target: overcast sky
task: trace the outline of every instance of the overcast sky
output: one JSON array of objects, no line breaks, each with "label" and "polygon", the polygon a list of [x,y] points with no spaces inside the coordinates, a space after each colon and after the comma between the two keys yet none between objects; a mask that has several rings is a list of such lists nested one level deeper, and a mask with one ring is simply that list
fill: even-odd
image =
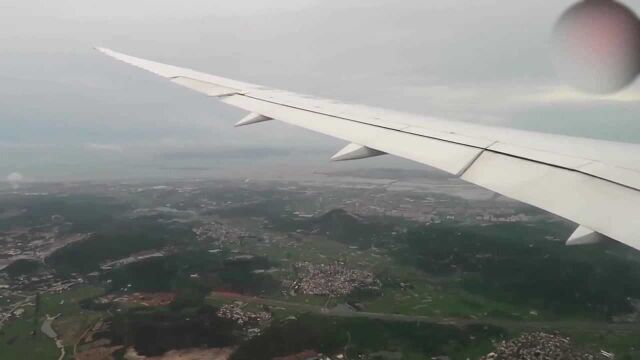
[{"label": "overcast sky", "polygon": [[[630,142],[640,142],[640,89],[637,85],[607,98],[586,97],[571,90],[555,77],[549,58],[549,38],[554,22],[573,1],[513,1],[463,0],[459,1],[393,0],[197,0],[193,1],[131,0],[0,0],[0,177],[16,171],[33,180],[140,176],[147,175],[181,175],[180,170],[208,167],[225,170],[230,162],[241,168],[286,168],[288,163],[302,163],[311,168],[321,168],[342,142],[275,122],[235,130],[231,125],[245,114],[142,71],[113,60],[92,49],[96,44],[129,54],[246,81],[346,101],[468,121]],[[373,166],[408,163],[389,159],[364,162]],[[627,5],[638,11],[640,4],[627,1]]]}]

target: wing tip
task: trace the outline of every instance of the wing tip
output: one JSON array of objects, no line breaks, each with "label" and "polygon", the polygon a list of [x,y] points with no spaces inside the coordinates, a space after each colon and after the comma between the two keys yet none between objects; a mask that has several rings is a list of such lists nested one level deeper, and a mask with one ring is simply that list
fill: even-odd
[{"label": "wing tip", "polygon": [[99,46],[94,46],[93,48],[98,51],[110,57],[126,62],[124,58],[129,57],[124,54],[120,53],[119,53],[111,49]]},{"label": "wing tip", "polygon": [[108,55],[113,52],[113,51],[107,48],[99,46],[95,45],[97,46],[93,46],[94,49],[100,52]]},{"label": "wing tip", "polygon": [[171,78],[177,76],[182,72],[191,70],[184,68],[180,68],[170,65],[152,61],[117,52],[107,48],[99,46],[93,46],[96,50],[110,57],[128,64],[142,69],[167,78]]}]

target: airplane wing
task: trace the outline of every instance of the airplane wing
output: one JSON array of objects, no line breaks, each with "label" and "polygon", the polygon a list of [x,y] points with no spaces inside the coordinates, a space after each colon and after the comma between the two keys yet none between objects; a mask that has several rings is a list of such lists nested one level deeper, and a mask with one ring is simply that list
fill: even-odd
[{"label": "airplane wing", "polygon": [[248,111],[249,115],[235,125],[242,126],[275,119],[344,140],[349,144],[333,156],[333,160],[348,160],[390,154],[431,166],[503,195],[535,206],[575,222],[580,225],[567,241],[568,245],[592,243],[612,238],[640,251],[640,145],[548,134],[444,120],[368,107],[349,105],[251,84],[125,55],[108,49],[98,48],[102,53],[166,78],[175,83],[218,99],[225,103]]}]

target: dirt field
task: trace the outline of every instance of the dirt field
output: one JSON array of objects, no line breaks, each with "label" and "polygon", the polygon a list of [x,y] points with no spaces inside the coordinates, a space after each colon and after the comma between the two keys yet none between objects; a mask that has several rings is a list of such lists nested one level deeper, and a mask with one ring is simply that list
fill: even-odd
[{"label": "dirt field", "polygon": [[173,350],[168,352],[161,356],[155,357],[138,356],[133,349],[129,349],[124,359],[131,360],[228,360],[235,349],[233,348],[215,348],[213,349],[193,349]]}]

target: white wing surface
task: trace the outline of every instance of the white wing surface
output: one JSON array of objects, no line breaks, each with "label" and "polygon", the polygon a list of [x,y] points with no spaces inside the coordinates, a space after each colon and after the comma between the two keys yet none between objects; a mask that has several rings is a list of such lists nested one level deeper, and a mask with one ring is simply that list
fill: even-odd
[{"label": "white wing surface", "polygon": [[237,126],[247,125],[274,119],[344,140],[349,144],[334,156],[333,160],[350,160],[385,154],[391,154],[434,167],[501,194],[535,206],[568,219],[580,225],[567,244],[591,243],[610,238],[640,250],[640,145],[571,137],[472,124],[360,106],[348,105],[251,84],[125,55],[103,48],[98,49],[105,54],[169,79],[173,82],[250,112]]}]

